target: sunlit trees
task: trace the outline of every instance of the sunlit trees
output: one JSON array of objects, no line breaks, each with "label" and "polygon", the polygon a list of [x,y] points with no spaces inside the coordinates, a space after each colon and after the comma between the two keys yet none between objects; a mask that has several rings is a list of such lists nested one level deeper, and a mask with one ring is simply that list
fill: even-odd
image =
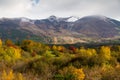
[{"label": "sunlit trees", "polygon": [[36,54],[41,55],[45,52],[50,49],[49,47],[38,42],[37,42],[30,40],[23,40],[21,44],[21,48],[26,51],[28,52],[33,56],[38,55]]},{"label": "sunlit trees", "polygon": [[58,46],[57,50],[61,52],[63,52],[65,48],[62,46]]},{"label": "sunlit trees", "polygon": [[15,59],[20,59],[21,57],[21,49],[17,48],[9,47],[4,51],[6,51],[6,55],[7,54],[11,57]]},{"label": "sunlit trees", "polygon": [[100,65],[109,64],[109,62],[111,59],[111,52],[110,47],[106,46],[102,46],[99,51],[99,55],[98,53],[96,64],[97,63]]},{"label": "sunlit trees", "polygon": [[0,38],[0,48],[2,45],[2,40]]},{"label": "sunlit trees", "polygon": [[100,56],[107,60],[110,60],[111,56],[111,52],[110,47],[106,46],[102,46],[100,50]]},{"label": "sunlit trees", "polygon": [[1,50],[0,55],[0,61],[3,60],[1,61],[11,62],[12,60],[12,62],[16,60],[21,58],[21,49],[20,48],[8,47],[1,47],[0,50]]},{"label": "sunlit trees", "polygon": [[79,51],[80,55],[84,57],[88,57],[95,56],[97,53],[95,49],[89,49],[91,48],[86,49],[83,47],[81,47]]},{"label": "sunlit trees", "polygon": [[79,48],[79,47],[71,45],[65,45],[67,46],[61,45],[55,45],[49,44],[51,45],[44,44],[30,40],[26,40],[22,41],[19,45],[14,44],[11,40],[7,40],[4,45],[4,42],[0,41],[0,80],[109,80],[110,77],[112,79],[110,80],[115,80],[113,79],[119,80],[120,78],[119,73],[120,75],[120,70],[119,72],[120,66],[120,47],[119,45],[113,46],[112,45],[108,46],[102,46],[92,47],[84,46]]},{"label": "sunlit trees", "polygon": [[57,50],[57,46],[55,45],[53,45],[52,48],[53,50]]},{"label": "sunlit trees", "polygon": [[55,75],[56,80],[84,80],[85,76],[85,75],[82,69],[78,69],[72,66],[68,66],[70,67],[66,67],[61,70],[59,70],[59,74],[57,75]]},{"label": "sunlit trees", "polygon": [[8,71],[8,72],[4,70],[3,69],[2,75],[0,77],[1,77],[0,80],[25,80],[22,74],[21,73],[17,73],[17,74],[13,72],[13,70]]},{"label": "sunlit trees", "polygon": [[85,76],[84,71],[83,73],[83,69],[79,69],[75,68],[73,72],[73,74],[74,74],[76,79],[74,80],[84,80]]},{"label": "sunlit trees", "polygon": [[24,49],[26,51],[33,52],[33,49],[35,45],[35,42],[31,40],[25,40],[23,41],[22,41],[21,45],[22,49]]},{"label": "sunlit trees", "polygon": [[12,70],[8,71],[10,72],[8,73],[4,70],[1,77],[2,77],[2,80],[13,80],[14,79],[14,75]]},{"label": "sunlit trees", "polygon": [[25,80],[25,79],[21,73],[19,73],[16,75],[16,79],[19,80]]}]

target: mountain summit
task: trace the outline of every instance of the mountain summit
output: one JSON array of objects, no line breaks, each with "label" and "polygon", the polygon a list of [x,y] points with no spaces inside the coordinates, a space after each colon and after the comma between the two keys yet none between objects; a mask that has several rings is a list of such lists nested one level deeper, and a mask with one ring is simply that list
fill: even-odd
[{"label": "mountain summit", "polygon": [[110,40],[119,39],[120,37],[120,22],[118,21],[104,16],[98,15],[87,16],[80,18],[72,16],[63,18],[52,15],[48,18],[39,20],[33,20],[26,18],[12,18],[14,19],[6,18],[1,18],[0,21],[0,36],[4,41],[4,39],[21,40],[26,39],[30,39],[47,43],[54,43],[58,44],[65,43],[69,43],[86,42],[97,41]]}]

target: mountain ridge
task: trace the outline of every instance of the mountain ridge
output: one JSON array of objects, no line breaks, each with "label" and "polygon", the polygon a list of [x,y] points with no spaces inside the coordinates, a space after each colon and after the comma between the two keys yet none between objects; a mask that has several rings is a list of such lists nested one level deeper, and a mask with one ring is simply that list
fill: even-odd
[{"label": "mountain ridge", "polygon": [[[110,40],[119,39],[120,37],[120,21],[118,21],[114,19],[99,15],[86,16],[81,18],[72,16],[63,18],[61,17],[57,17],[53,15],[45,19],[35,20],[34,18],[34,20],[27,18],[22,17],[20,18],[1,18],[0,21],[0,37],[3,39],[11,39],[13,40],[18,39],[16,40],[30,39],[43,42],[46,43],[65,44],[67,43],[70,44],[80,42],[97,42],[105,40]],[[69,20],[70,18],[71,20],[71,21]],[[72,19],[73,17],[73,21]]]}]

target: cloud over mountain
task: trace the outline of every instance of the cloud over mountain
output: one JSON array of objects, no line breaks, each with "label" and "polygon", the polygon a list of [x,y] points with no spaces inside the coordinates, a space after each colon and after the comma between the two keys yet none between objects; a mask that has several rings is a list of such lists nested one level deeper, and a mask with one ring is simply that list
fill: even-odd
[{"label": "cloud over mountain", "polygon": [[35,18],[33,19],[38,18],[36,19],[41,18],[45,18],[51,15],[61,16],[62,14],[62,17],[74,15],[72,16],[78,16],[80,17],[88,15],[99,14],[107,16],[115,19],[119,19],[120,20],[119,14],[120,12],[119,8],[120,2],[120,0],[56,0],[58,1],[54,0],[0,0],[0,13],[1,11],[0,17],[22,17]]}]

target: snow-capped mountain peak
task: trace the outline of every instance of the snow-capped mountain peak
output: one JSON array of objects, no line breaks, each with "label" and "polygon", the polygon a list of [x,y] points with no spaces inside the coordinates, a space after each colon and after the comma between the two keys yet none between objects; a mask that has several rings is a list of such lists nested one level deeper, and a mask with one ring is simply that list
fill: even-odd
[{"label": "snow-capped mountain peak", "polygon": [[49,17],[48,20],[52,22],[55,21],[60,22],[60,21],[73,22],[77,21],[79,18],[80,17],[72,16],[64,18],[60,17],[57,17],[53,15]]},{"label": "snow-capped mountain peak", "polygon": [[74,22],[78,20],[79,18],[75,16],[70,16],[72,17],[69,17],[67,21],[70,22]]}]

